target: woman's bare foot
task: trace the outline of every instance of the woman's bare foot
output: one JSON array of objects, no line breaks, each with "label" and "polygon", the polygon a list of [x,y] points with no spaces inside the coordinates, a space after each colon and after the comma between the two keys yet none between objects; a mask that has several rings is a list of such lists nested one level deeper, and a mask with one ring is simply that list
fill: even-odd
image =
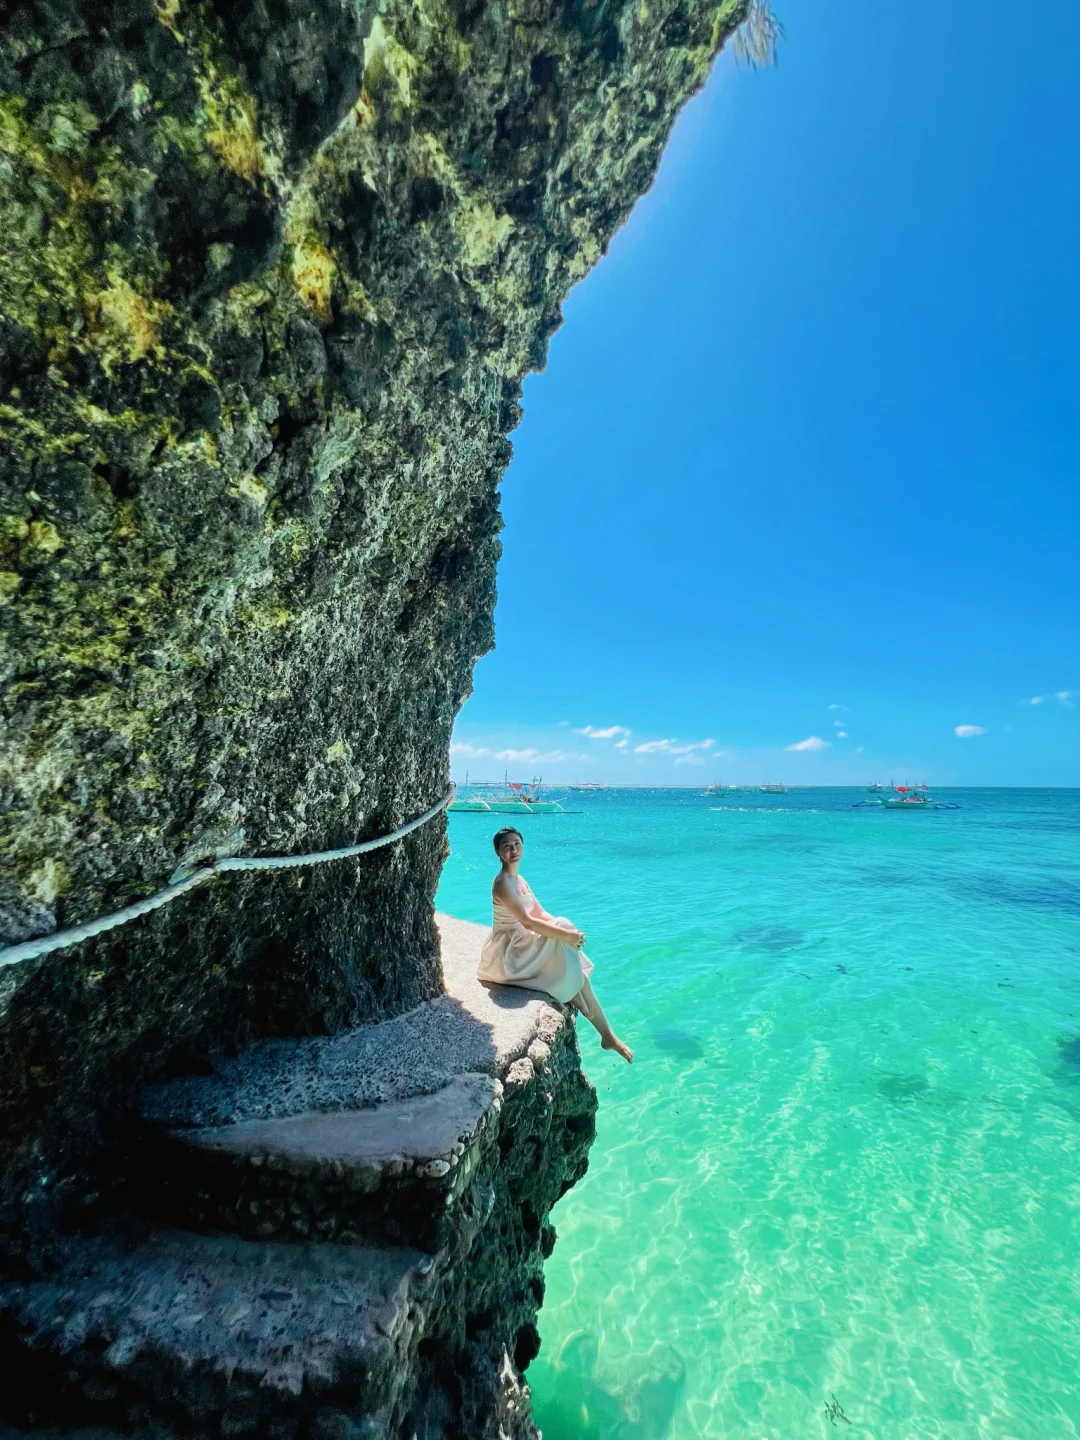
[{"label": "woman's bare foot", "polygon": [[633,1063],[633,1051],[620,1040],[612,1031],[606,1037],[601,1038],[601,1048],[605,1050],[613,1050],[620,1054],[628,1063]]}]

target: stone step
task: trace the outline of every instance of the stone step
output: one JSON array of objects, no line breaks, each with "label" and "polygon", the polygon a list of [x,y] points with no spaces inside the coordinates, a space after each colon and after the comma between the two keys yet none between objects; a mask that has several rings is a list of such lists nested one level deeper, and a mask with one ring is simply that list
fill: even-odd
[{"label": "stone step", "polygon": [[[233,1057],[220,1057],[209,1075],[187,1076],[144,1091],[140,1121],[124,1167],[132,1207],[162,1222],[203,1232],[226,1232],[252,1239],[405,1245],[453,1256],[464,1253],[491,1211],[504,1086],[511,1092],[551,1064],[551,1046],[566,1024],[562,1010],[540,992],[480,985],[476,978],[480,927],[439,916],[446,994],[395,1019],[332,1036],[262,1042]],[[560,1046],[557,1065],[577,1067]],[[591,1128],[592,1096],[587,1097],[585,1123]]]},{"label": "stone step", "polygon": [[415,1246],[431,1253],[444,1249],[463,1253],[489,1213],[494,1196],[490,1176],[497,1159],[497,1118],[502,1102],[503,1084],[487,1074],[459,1075],[436,1093],[388,1101],[372,1108],[296,1114],[199,1129],[164,1129],[141,1147],[137,1207],[172,1223],[201,1231],[233,1232],[252,1239],[311,1240]]},{"label": "stone step", "polygon": [[306,1440],[384,1440],[391,1436],[534,1436],[520,1375],[539,1349],[536,1314],[543,1295],[542,1265],[554,1242],[550,1207],[585,1170],[596,1096],[579,1068],[574,1032],[563,1011],[540,993],[480,986],[474,975],[483,930],[441,918],[446,996],[399,1019],[334,1037],[264,1043],[217,1064],[210,1075],[184,1078],[144,1093],[134,1142],[117,1160],[123,1186],[142,1210],[123,1235],[71,1236],[70,1260],[46,1277],[0,1287],[0,1440]]},{"label": "stone step", "polygon": [[[117,1240],[102,1241],[49,1279],[0,1287],[0,1333],[6,1358],[2,1418],[14,1427],[147,1428],[194,1436],[293,1435],[375,1437],[396,1433],[412,1402],[408,1377],[418,1374],[415,1351],[423,1335],[439,1264],[416,1250],[327,1245],[274,1245],[158,1229],[130,1250]],[[348,1416],[366,1415],[360,1427]]]},{"label": "stone step", "polygon": [[565,1023],[562,1009],[545,994],[516,987],[482,985],[475,976],[484,929],[453,917],[438,915],[445,994],[393,1019],[328,1036],[256,1042],[237,1055],[217,1057],[211,1074],[187,1075],[145,1090],[140,1107],[148,1119],[172,1128],[204,1128],[306,1112],[369,1107],[393,1100],[434,1093],[462,1074],[475,1072],[502,1077],[537,1039],[550,1043]]}]

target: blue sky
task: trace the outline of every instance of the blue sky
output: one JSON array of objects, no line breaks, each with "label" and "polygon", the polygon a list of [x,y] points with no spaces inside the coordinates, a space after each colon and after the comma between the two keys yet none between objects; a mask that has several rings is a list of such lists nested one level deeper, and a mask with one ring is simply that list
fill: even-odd
[{"label": "blue sky", "polygon": [[853,783],[905,778],[940,784],[1080,784],[1080,288],[1080,107],[1074,99],[1080,3],[1048,0],[1035,23],[1001,0],[869,4],[864,0],[778,0],[787,33],[777,68],[753,73],[722,57],[706,90],[682,114],[658,178],[601,263],[571,294],[544,373],[526,381],[524,418],[503,488],[505,528],[495,652],[481,661],[455,733],[454,776],[683,783],[715,780]]}]

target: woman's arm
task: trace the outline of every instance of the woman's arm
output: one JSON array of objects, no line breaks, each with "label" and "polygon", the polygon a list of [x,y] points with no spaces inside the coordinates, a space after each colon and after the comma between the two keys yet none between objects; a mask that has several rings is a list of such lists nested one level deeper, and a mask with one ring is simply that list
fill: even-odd
[{"label": "woman's arm", "polygon": [[[584,942],[584,937],[581,931],[561,927],[532,913],[522,902],[514,888],[508,884],[503,876],[498,876],[493,885],[493,894],[501,905],[510,911],[523,927],[544,937],[558,940],[580,949]],[[536,902],[536,909],[540,908]]]}]

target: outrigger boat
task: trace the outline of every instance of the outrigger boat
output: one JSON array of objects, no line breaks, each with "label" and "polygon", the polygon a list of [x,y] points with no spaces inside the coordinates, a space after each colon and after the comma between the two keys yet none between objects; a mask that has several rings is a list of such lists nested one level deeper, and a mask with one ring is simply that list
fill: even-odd
[{"label": "outrigger boat", "polygon": [[897,786],[891,795],[884,796],[880,803],[884,808],[893,809],[908,809],[925,807],[931,803],[925,786]]},{"label": "outrigger boat", "polygon": [[447,808],[451,812],[509,814],[513,815],[538,814],[565,814],[563,806],[557,800],[543,799],[540,794],[541,780],[535,779],[530,783],[512,782],[505,778],[501,786],[496,782],[474,782],[471,788],[480,789],[503,790],[507,793],[484,796],[472,794],[453,800]]},{"label": "outrigger boat", "polygon": [[779,783],[762,784],[758,788],[760,794],[782,794],[786,793],[785,787]]},{"label": "outrigger boat", "polygon": [[925,784],[911,786],[903,785],[894,787],[890,793],[880,794],[886,788],[879,785],[868,787],[873,798],[856,803],[852,808],[885,808],[891,810],[953,810],[961,807],[954,802],[945,802],[936,800],[931,797]]}]

